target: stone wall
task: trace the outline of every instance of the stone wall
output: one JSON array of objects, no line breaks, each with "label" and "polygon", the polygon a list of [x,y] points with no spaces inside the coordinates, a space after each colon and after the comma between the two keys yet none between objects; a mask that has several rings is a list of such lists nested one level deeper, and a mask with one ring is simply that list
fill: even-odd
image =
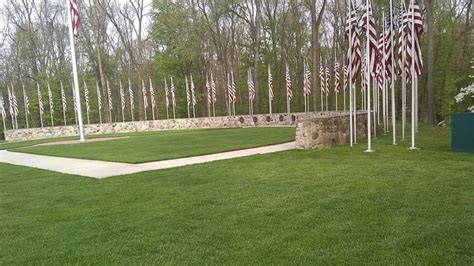
[{"label": "stone wall", "polygon": [[[252,127],[263,126],[296,126],[297,122],[302,120],[320,117],[328,117],[341,115],[344,112],[312,112],[306,113],[261,114],[250,116],[249,115],[235,116],[210,117],[185,119],[176,119],[132,122],[114,123],[109,123],[85,125],[85,131],[86,135],[95,134],[125,133],[134,132],[155,131],[170,130],[193,129],[216,128]],[[58,127],[51,127],[11,130],[5,131],[5,141],[22,141],[58,137],[73,136],[77,135],[77,126],[60,126]]]},{"label": "stone wall", "polygon": [[[296,149],[309,149],[328,148],[344,144],[350,143],[350,124],[349,115],[347,114],[341,114],[325,115],[318,117],[298,120],[296,128]],[[360,140],[366,138],[367,118],[367,112],[359,112],[357,116],[357,139]]]}]

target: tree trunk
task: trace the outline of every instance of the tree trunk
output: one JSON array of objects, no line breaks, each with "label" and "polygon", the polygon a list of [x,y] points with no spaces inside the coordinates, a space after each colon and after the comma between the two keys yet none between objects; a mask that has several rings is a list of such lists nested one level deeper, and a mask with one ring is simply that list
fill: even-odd
[{"label": "tree trunk", "polygon": [[427,116],[428,123],[434,126],[436,122],[435,103],[435,98],[434,75],[434,39],[433,24],[434,20],[433,15],[433,0],[426,0],[425,4],[427,11],[427,24],[428,46],[428,71],[427,75],[428,77],[427,81],[428,107],[428,118]]},{"label": "tree trunk", "polygon": [[259,77],[260,71],[259,73],[260,59],[260,45],[261,37],[260,39],[261,29],[261,5],[260,0],[255,0],[256,11],[255,24],[255,36],[254,67],[254,80],[256,95],[256,99],[257,103],[256,108],[256,113],[260,113],[261,107],[262,103],[263,105],[262,97],[259,96]]}]

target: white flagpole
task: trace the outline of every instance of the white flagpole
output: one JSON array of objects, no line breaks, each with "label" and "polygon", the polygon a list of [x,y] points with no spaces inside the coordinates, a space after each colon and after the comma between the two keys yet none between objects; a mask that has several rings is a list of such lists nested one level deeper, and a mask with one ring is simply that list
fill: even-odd
[{"label": "white flagpole", "polygon": [[371,131],[371,88],[370,61],[370,41],[369,22],[370,18],[369,17],[369,0],[366,0],[366,13],[367,11],[366,31],[367,51],[366,49],[367,54],[366,58],[367,62],[366,61],[367,84],[366,88],[367,98],[367,122],[368,130],[367,128],[368,136],[368,148],[365,152],[373,152],[372,148],[371,137],[372,132]]},{"label": "white flagpole", "polygon": [[392,132],[393,138],[392,143],[393,145],[397,145],[396,138],[396,116],[395,95],[395,79],[394,66],[395,62],[394,49],[394,39],[393,18],[393,0],[390,0],[390,31],[391,37],[390,35],[391,41],[391,62],[392,60],[391,69],[391,98],[392,120]]},{"label": "white flagpole", "polygon": [[[189,85],[187,75],[185,78],[186,87],[187,103],[187,110],[188,120],[190,117],[190,105],[192,101],[191,96],[191,92],[189,88]],[[206,77],[207,79],[207,76]]]},{"label": "white flagpole", "polygon": [[[349,75],[348,81],[349,83],[349,94],[350,100],[349,107],[350,133],[350,146],[353,147],[354,143],[354,128],[352,116],[353,109],[353,105],[352,84],[353,86],[352,79],[352,52],[350,52],[349,55],[348,71]],[[349,20],[348,25],[349,23],[349,51],[352,51],[352,21],[351,6],[351,2],[352,1],[348,0],[348,4],[349,14],[348,18]]]},{"label": "white flagpole", "polygon": [[[70,44],[71,50],[72,68],[73,72],[74,90],[76,95],[80,95],[79,90],[79,85],[77,69],[76,60],[75,50],[74,39],[72,24],[71,8],[69,0],[65,0],[68,19],[69,35]],[[85,141],[83,120],[82,117],[81,102],[80,97],[76,97],[77,112],[78,120],[79,137],[81,142]]]},{"label": "white flagpole", "polygon": [[412,18],[411,25],[411,34],[412,42],[411,53],[412,57],[411,58],[412,62],[411,66],[412,80],[412,92],[411,90],[412,95],[411,99],[412,103],[411,116],[411,145],[410,149],[414,150],[419,149],[415,147],[416,135],[416,110],[415,112],[416,106],[416,88],[415,81],[416,83],[415,58],[415,33],[414,26],[415,28],[414,19],[414,5],[413,0],[411,0],[411,14]]}]

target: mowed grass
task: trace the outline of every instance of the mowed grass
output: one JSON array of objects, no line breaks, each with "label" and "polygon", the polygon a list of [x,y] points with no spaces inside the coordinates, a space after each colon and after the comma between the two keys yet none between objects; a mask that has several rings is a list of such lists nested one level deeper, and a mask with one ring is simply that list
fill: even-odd
[{"label": "mowed grass", "polygon": [[21,167],[0,164],[0,251],[0,264],[160,264],[374,264],[473,265],[474,259],[474,155],[454,154],[449,151],[449,129],[421,129],[418,141],[419,151],[409,151],[407,142],[397,146],[390,145],[390,137],[380,137],[374,142],[375,154],[365,154],[366,145],[360,144],[354,148],[343,146],[331,150],[291,151],[243,158],[98,180]]},{"label": "mowed grass", "polygon": [[161,132],[136,133],[116,135],[117,136],[129,136],[129,138],[100,142],[65,145],[37,146],[30,146],[12,149],[16,151],[44,155],[119,162],[130,163],[140,163],[194,156],[250,148],[294,141],[295,137],[295,128],[280,127],[276,128],[248,128],[226,129],[194,130],[189,130]]}]

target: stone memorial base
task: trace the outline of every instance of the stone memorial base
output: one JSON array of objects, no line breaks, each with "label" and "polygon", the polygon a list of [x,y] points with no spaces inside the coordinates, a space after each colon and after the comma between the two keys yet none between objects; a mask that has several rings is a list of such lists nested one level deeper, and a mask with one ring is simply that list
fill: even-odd
[{"label": "stone memorial base", "polygon": [[[312,149],[329,148],[338,145],[346,144],[350,143],[350,122],[348,113],[342,113],[338,114],[325,114],[321,116],[298,120],[296,128],[296,149]],[[367,112],[358,112],[357,119],[357,140],[361,140],[367,138]]]},{"label": "stone memorial base", "polygon": [[[218,128],[254,127],[265,126],[291,126],[295,127],[299,121],[310,119],[326,119],[332,117],[340,117],[345,112],[309,112],[307,113],[294,113],[270,114],[244,115],[230,116],[193,118],[145,121],[109,123],[85,125],[85,131],[86,135],[95,134],[102,134],[123,133],[170,130],[195,129]],[[65,126],[9,130],[5,131],[5,140],[11,142],[41,139],[58,137],[77,136],[77,126],[72,125],[70,126]]]}]

